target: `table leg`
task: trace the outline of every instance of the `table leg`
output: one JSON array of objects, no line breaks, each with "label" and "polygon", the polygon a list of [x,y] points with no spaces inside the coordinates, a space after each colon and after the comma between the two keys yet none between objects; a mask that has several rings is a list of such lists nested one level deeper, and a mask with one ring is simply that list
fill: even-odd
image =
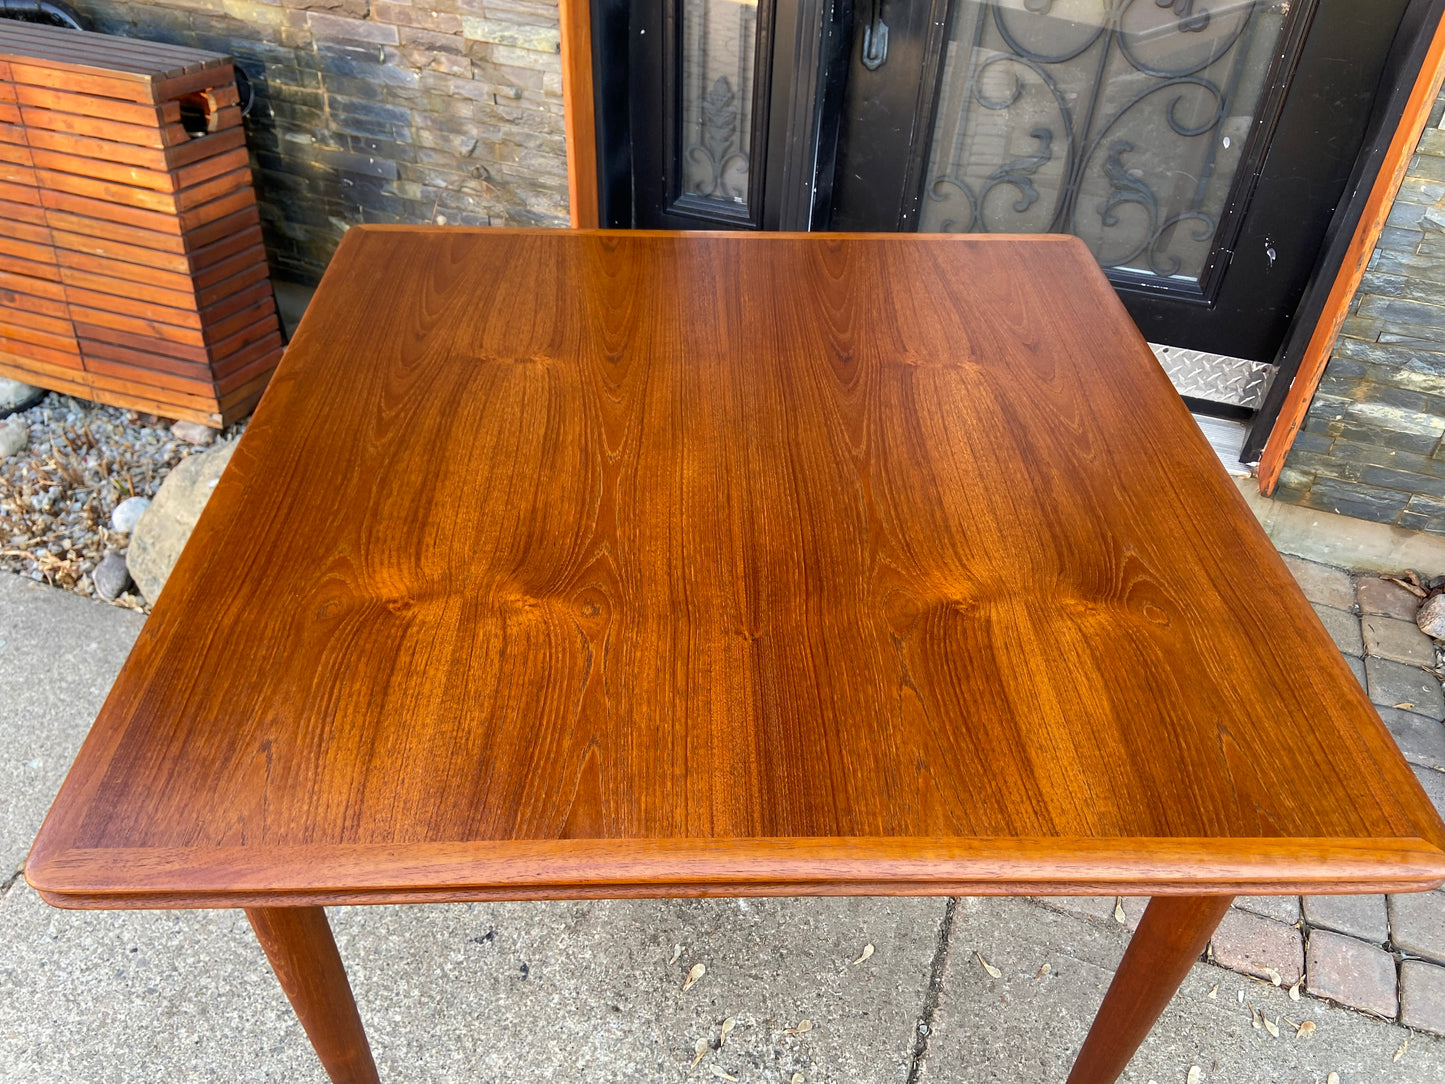
[{"label": "table leg", "polygon": [[323,909],[317,906],[244,909],[251,925],[316,1052],[333,1084],[380,1084],[377,1071],[345,971]]},{"label": "table leg", "polygon": [[1160,896],[1152,898],[1115,974],[1068,1079],[1068,1084],[1112,1084],[1119,1076],[1203,950],[1233,899],[1228,896]]}]

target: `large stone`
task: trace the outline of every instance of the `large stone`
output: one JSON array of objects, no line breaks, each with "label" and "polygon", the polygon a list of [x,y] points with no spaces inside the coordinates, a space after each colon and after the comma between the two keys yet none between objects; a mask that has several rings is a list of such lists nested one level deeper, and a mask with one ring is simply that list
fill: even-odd
[{"label": "large stone", "polygon": [[202,511],[231,457],[236,442],[230,441],[184,459],[168,475],[150,506],[134,527],[127,555],[128,571],[146,600],[154,603],[181,553]]},{"label": "large stone", "polygon": [[1408,953],[1421,956],[1439,963],[1445,963],[1445,892],[1436,891],[1423,893],[1397,894],[1389,897],[1389,914],[1392,938],[1396,947]]},{"label": "large stone", "polygon": [[12,419],[0,423],[0,459],[4,459],[18,454],[27,447],[29,436],[28,426],[17,419]]},{"label": "large stone", "polygon": [[1386,941],[1389,935],[1385,896],[1381,895],[1324,895],[1303,897],[1304,916],[1310,925],[1346,934],[1378,945]]},{"label": "large stone", "polygon": [[217,436],[216,430],[196,422],[185,420],[180,420],[171,425],[171,433],[177,439],[196,446],[208,446],[214,444]]},{"label": "large stone", "polygon": [[1406,960],[1401,964],[1399,989],[1400,1005],[1400,1021],[1407,1026],[1445,1036],[1445,968],[1417,960]]},{"label": "large stone", "polygon": [[1312,994],[1372,1013],[1386,1019],[1394,1019],[1398,1010],[1395,961],[1390,953],[1352,938],[1321,930],[1312,933],[1309,940],[1307,989]]},{"label": "large stone", "polygon": [[1212,958],[1215,962],[1232,970],[1264,978],[1273,978],[1270,972],[1279,975],[1283,985],[1288,986],[1300,979],[1304,970],[1304,951],[1300,932],[1293,927],[1240,910],[1232,909],[1224,915],[1211,941]]},{"label": "large stone", "polygon": [[16,411],[25,409],[39,401],[46,394],[46,390],[4,377],[0,377],[0,418]]},{"label": "large stone", "polygon": [[1415,618],[1417,626],[1423,633],[1436,639],[1445,639],[1445,595],[1432,595],[1421,604]]}]

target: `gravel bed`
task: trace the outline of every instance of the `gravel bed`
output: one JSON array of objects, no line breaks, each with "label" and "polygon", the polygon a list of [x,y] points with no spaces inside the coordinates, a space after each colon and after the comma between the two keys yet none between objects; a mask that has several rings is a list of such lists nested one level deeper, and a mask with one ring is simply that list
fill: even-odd
[{"label": "gravel bed", "polygon": [[[7,458],[0,458],[0,569],[94,598],[90,573],[108,551],[125,552],[130,535],[112,529],[111,515],[116,505],[133,496],[152,498],[171,469],[185,457],[205,449],[178,439],[170,430],[171,420],[52,393],[30,408],[11,414],[8,423],[23,422],[29,429],[28,447]],[[142,611],[150,607],[133,589],[118,597],[114,604]],[[244,428],[244,421],[220,433],[221,438],[233,436]]]}]

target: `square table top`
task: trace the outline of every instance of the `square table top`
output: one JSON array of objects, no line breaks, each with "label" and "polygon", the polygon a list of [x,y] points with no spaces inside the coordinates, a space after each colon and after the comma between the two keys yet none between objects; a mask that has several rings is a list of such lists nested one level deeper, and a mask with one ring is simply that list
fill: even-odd
[{"label": "square table top", "polygon": [[1352,675],[1082,243],[1059,237],[724,234],[364,227],[350,230],[64,785],[32,853],[26,875],[51,903],[101,907],[701,894],[1370,891],[1431,887],[1445,879],[1445,829]]}]

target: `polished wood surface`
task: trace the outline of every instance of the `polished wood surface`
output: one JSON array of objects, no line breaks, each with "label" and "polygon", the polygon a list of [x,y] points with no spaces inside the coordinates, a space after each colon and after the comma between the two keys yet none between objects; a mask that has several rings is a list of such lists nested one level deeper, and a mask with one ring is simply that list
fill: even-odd
[{"label": "polished wood surface", "polygon": [[1445,829],[1315,616],[1081,243],[1065,238],[723,235],[357,227],[349,233],[55,804],[26,870],[51,903],[100,907],[674,894],[1085,891],[1189,893],[1426,888],[1445,880]]},{"label": "polished wood surface", "polygon": [[1156,897],[1151,899],[1118,968],[1068,1078],[1066,1084],[1111,1084],[1122,1072],[1192,967],[1196,963],[1231,903],[1231,896],[1204,896]]},{"label": "polished wood surface", "polygon": [[350,986],[324,911],[319,907],[291,907],[283,908],[250,908],[245,913],[285,993],[333,1084],[379,1084],[379,1077]]},{"label": "polished wood surface", "polygon": [[[0,19],[0,372],[43,387],[142,411],[219,426],[250,412],[282,353],[280,328],[269,279],[231,59],[220,54]],[[183,120],[183,108],[193,112],[190,131]]]},{"label": "polished wood surface", "polygon": [[595,228],[600,225],[599,190],[592,58],[591,7],[589,0],[559,0],[559,18],[565,138],[568,177],[569,221],[573,228]]}]

